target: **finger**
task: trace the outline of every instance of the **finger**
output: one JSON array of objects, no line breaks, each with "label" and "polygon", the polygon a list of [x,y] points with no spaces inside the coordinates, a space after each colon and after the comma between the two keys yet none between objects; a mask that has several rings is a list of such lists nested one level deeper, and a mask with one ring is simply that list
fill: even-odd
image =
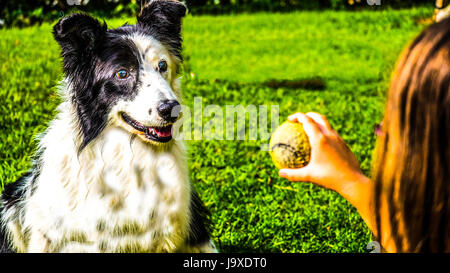
[{"label": "finger", "polygon": [[288,115],[288,120],[294,122],[299,122],[299,119],[304,119],[305,113],[301,112],[298,112],[293,114],[289,116]]},{"label": "finger", "polygon": [[302,123],[304,129],[309,138],[310,138],[311,142],[313,142],[312,140],[323,134],[322,129],[321,129],[319,124],[315,122],[312,118],[302,113],[297,113],[288,117],[289,120],[293,122],[298,122]]},{"label": "finger", "polygon": [[288,115],[288,120],[292,121],[293,122],[297,122],[298,120],[298,116],[303,115],[304,115],[304,113],[298,112],[294,114],[293,114],[289,116]]},{"label": "finger", "polygon": [[319,124],[328,131],[332,131],[333,130],[328,120],[324,115],[314,112],[308,112],[306,115],[312,118],[315,122]]},{"label": "finger", "polygon": [[304,182],[310,181],[310,177],[308,173],[308,168],[306,167],[302,168],[296,169],[282,169],[279,171],[279,175],[284,178],[286,178],[291,181],[297,182],[302,181],[306,181]]}]

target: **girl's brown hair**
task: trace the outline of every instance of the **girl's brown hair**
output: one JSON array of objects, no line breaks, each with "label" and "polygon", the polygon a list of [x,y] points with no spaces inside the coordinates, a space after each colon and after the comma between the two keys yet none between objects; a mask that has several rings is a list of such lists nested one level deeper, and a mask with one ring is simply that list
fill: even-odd
[{"label": "girl's brown hair", "polygon": [[[383,134],[378,140],[374,174],[374,201],[378,238],[383,243],[381,236],[387,232],[381,228],[383,219],[388,219],[390,235],[398,252],[450,252],[449,204],[450,190],[450,25],[450,18],[431,26],[415,39],[402,55],[392,77],[383,124]],[[381,213],[382,201],[387,205],[387,216],[382,217]]]}]

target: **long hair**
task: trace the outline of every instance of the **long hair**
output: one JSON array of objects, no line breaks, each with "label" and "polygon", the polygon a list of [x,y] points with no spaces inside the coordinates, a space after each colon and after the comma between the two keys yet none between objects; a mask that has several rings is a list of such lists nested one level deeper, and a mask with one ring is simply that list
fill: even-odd
[{"label": "long hair", "polygon": [[[383,135],[378,139],[374,171],[374,203],[378,239],[383,243],[383,235],[389,234],[398,252],[450,252],[449,198],[450,194],[450,18],[431,26],[421,33],[402,54],[392,77],[383,124]],[[390,230],[382,230],[386,219]],[[382,216],[383,201],[385,205],[387,214]]]}]

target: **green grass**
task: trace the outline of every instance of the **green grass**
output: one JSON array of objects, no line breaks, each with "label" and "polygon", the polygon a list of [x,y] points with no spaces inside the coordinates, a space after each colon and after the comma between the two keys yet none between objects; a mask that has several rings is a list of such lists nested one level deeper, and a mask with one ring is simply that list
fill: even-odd
[{"label": "green grass", "polygon": [[[369,175],[375,139],[372,127],[382,118],[386,91],[390,75],[398,55],[407,43],[425,27],[415,21],[430,15],[433,11],[426,9],[373,12],[299,12],[288,14],[265,14],[187,17],[184,21],[184,55],[186,60],[183,84],[186,105],[192,106],[194,97],[202,96],[203,104],[231,105],[280,105],[280,123],[291,113],[316,111],[326,115],[360,160],[363,171]],[[260,150],[261,141],[188,141],[190,176],[196,189],[212,214],[212,236],[222,252],[363,252],[371,237],[370,232],[354,208],[338,194],[310,184],[288,182],[278,176],[267,152]],[[51,37],[51,25],[46,24],[40,27],[0,30],[0,138],[1,177],[2,186],[15,180],[30,167],[30,158],[36,146],[35,135],[43,131],[54,115],[54,110],[59,101],[55,86],[62,77],[58,46]],[[309,79],[320,77],[327,87],[320,90],[277,88],[265,87],[263,83],[272,79]],[[107,22],[113,26],[120,26],[124,21],[116,19]]]}]

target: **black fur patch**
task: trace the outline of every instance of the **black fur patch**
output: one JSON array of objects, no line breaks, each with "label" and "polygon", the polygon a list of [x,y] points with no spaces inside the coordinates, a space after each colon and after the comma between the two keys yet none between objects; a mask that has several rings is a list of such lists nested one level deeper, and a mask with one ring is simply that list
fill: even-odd
[{"label": "black fur patch", "polygon": [[210,226],[209,216],[209,212],[204,205],[197,193],[194,189],[192,189],[191,196],[191,200],[190,209],[191,213],[190,230],[187,240],[188,245],[194,246],[205,243],[210,241],[209,230],[206,228]]},{"label": "black fur patch", "polygon": [[[16,205],[20,200],[24,198],[29,185],[27,185],[28,181],[31,177],[33,175],[32,172],[28,172],[13,183],[7,184],[4,188],[2,192],[0,210],[0,215],[3,215],[5,211]],[[0,224],[0,253],[9,253],[13,251],[7,238],[6,233],[5,226]]]},{"label": "black fur patch", "polygon": [[[4,225],[0,225],[0,253],[10,253],[14,252],[11,247],[9,242],[6,236],[6,232],[5,227]],[[3,214],[3,208],[0,208],[0,215]]]},{"label": "black fur patch", "polygon": [[2,202],[2,207],[7,210],[8,209],[13,206],[19,201],[23,198],[28,188],[27,187],[27,183],[28,179],[32,176],[32,172],[27,172],[27,173],[14,182],[12,183],[7,184],[4,188],[2,192],[1,200]]},{"label": "black fur patch", "polygon": [[[106,125],[109,111],[119,98],[128,99],[132,99],[137,93],[137,87],[139,83],[139,67],[138,50],[132,42],[112,33],[107,33],[103,49],[102,47],[95,57],[91,73],[85,79],[79,78],[73,78],[74,91],[72,98],[75,103],[82,132],[84,137],[80,150],[82,149],[100,133]],[[115,74],[122,68],[128,69],[130,76],[126,79],[118,79]]]},{"label": "black fur patch", "polygon": [[[132,99],[136,93],[139,76],[138,72],[139,64],[138,51],[133,42],[123,37],[122,31],[107,30],[106,25],[102,25],[96,20],[86,14],[74,14],[60,21],[54,28],[54,35],[61,47],[64,60],[64,71],[73,91],[72,98],[77,111],[80,128],[83,139],[79,152],[103,130],[107,122],[107,116],[111,108],[119,98]],[[120,79],[116,77],[116,72],[124,68],[129,70],[130,76],[126,79]]]}]

